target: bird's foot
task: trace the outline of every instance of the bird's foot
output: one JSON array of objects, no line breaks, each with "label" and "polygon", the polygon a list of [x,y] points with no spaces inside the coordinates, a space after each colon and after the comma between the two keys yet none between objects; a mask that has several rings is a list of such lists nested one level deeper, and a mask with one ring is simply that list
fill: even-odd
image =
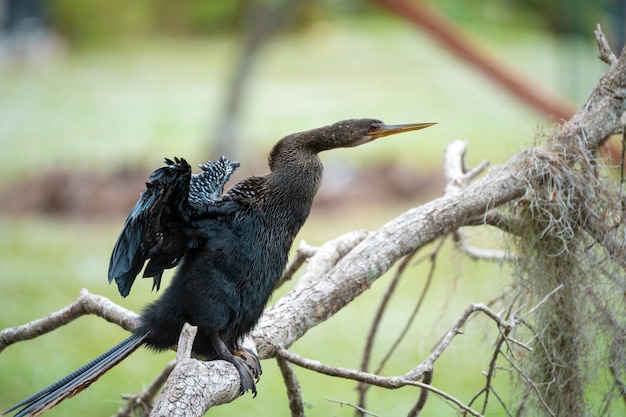
[{"label": "bird's foot", "polygon": [[230,362],[235,366],[239,373],[241,381],[240,390],[240,394],[243,395],[246,391],[251,391],[254,397],[256,397],[257,393],[255,382],[255,380],[258,380],[258,375],[254,369],[249,363],[249,359],[242,356],[240,356],[240,352],[236,351],[232,358],[234,360]]},{"label": "bird's foot", "polygon": [[255,378],[257,381],[261,371],[261,366],[258,357],[253,351],[243,348],[238,348],[232,353],[227,347],[218,334],[213,332],[209,334],[211,342],[216,352],[218,358],[225,360],[234,365],[239,373],[241,382],[240,389],[240,395],[250,390],[255,397],[257,393],[256,389]]},{"label": "bird's foot", "polygon": [[244,360],[247,366],[251,371],[257,383],[262,372],[262,367],[259,359],[255,352],[249,349],[241,347],[233,352],[234,355]]}]

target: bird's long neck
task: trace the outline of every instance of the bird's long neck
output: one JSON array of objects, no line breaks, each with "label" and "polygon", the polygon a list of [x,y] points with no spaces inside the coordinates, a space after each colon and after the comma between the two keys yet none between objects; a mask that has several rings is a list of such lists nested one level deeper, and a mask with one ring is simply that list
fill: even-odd
[{"label": "bird's long neck", "polygon": [[272,203],[281,219],[287,222],[286,226],[295,234],[300,228],[308,215],[315,195],[321,182],[323,171],[323,167],[315,149],[309,146],[310,138],[304,133],[289,135],[276,144],[270,154],[269,161],[271,172],[267,177],[268,195],[272,196]]}]

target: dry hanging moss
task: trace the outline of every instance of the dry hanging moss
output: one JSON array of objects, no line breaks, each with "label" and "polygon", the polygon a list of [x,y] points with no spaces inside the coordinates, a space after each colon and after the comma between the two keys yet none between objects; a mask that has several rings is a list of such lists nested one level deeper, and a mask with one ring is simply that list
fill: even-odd
[{"label": "dry hanging moss", "polygon": [[548,415],[565,416],[610,415],[617,400],[626,402],[626,394],[623,383],[626,379],[626,353],[624,349],[626,330],[625,300],[626,286],[624,263],[619,257],[623,249],[616,250],[614,245],[624,246],[623,205],[618,181],[600,176],[596,158],[581,146],[560,147],[553,143],[532,149],[520,170],[528,182],[528,193],[510,209],[520,222],[520,234],[515,243],[518,260],[514,272],[521,301],[533,306],[556,288],[561,288],[543,304],[526,324],[531,333],[533,351],[521,357],[522,369],[526,377],[519,380],[523,387],[518,403],[518,415]]}]

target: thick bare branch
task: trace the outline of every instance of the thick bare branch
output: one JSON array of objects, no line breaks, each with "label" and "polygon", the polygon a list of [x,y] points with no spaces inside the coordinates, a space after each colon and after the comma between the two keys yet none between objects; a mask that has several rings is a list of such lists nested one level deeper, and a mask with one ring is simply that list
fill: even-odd
[{"label": "thick bare branch", "polygon": [[308,283],[322,279],[336,264],[340,260],[369,235],[369,232],[365,230],[354,230],[329,241],[318,250],[313,258],[309,258],[309,263],[299,281],[298,286],[304,286]]},{"label": "thick bare branch", "polygon": [[[444,168],[445,176],[447,184],[445,190],[445,194],[455,194],[460,190],[467,187],[475,178],[485,171],[488,166],[488,161],[484,161],[469,171],[466,165],[465,156],[467,149],[467,145],[466,141],[456,140],[447,146]],[[499,261],[508,261],[514,259],[511,255],[503,251],[478,248],[473,247],[467,243],[463,229],[459,228],[453,234],[454,240],[457,248],[473,259],[480,260]],[[489,214],[484,212],[475,224],[482,224],[486,223],[486,216]]]},{"label": "thick bare branch", "polygon": [[227,403],[239,397],[240,383],[239,374],[233,365],[224,361],[203,362],[193,358],[189,358],[177,363],[170,375],[157,403],[151,413],[151,417],[160,416],[183,416],[187,417],[204,415],[211,406]]},{"label": "thick bare branch", "polygon": [[602,246],[615,262],[617,262],[622,268],[626,270],[626,240],[623,231],[615,225],[607,225],[606,219],[602,219],[593,211],[584,206],[580,208],[586,221],[581,225],[584,229],[595,241],[598,245]]},{"label": "thick bare branch", "polygon": [[303,281],[266,311],[253,334],[262,357],[272,356],[276,346],[289,346],[298,339],[310,328],[326,320],[371,286],[374,281],[388,270],[401,257],[441,236],[451,232],[492,208],[503,204],[524,194],[526,185],[515,176],[515,172],[509,169],[493,169],[487,176],[451,196],[447,195],[416,208],[412,209],[388,223],[365,239],[336,264],[323,278],[313,282]]},{"label": "thick bare branch", "polygon": [[86,289],[81,290],[78,299],[68,306],[41,319],[35,320],[26,324],[6,329],[0,331],[0,352],[10,345],[17,342],[32,339],[57,329],[84,315],[91,314],[96,315],[129,331],[133,331],[138,325],[138,315],[131,311],[125,309],[102,296],[90,294]]}]

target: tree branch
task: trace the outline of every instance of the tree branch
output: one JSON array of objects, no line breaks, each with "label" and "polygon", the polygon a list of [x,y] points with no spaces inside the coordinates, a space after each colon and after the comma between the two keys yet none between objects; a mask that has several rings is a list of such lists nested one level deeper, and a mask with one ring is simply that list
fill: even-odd
[{"label": "tree branch", "polygon": [[601,29],[600,23],[598,24],[594,32],[599,51],[599,58],[604,62],[610,65],[617,64],[617,58],[612,51],[606,38]]},{"label": "tree branch", "polygon": [[280,357],[276,357],[277,363],[283,377],[287,391],[287,396],[292,417],[305,417],[303,398],[302,400],[302,392],[296,375],[290,362]]},{"label": "tree branch", "polygon": [[284,272],[276,286],[276,289],[280,288],[283,284],[292,279],[296,273],[305,262],[312,256],[317,252],[318,248],[310,245],[308,245],[304,240],[300,242],[300,245],[297,250],[294,257],[287,266]]},{"label": "tree branch", "polygon": [[129,331],[133,331],[138,325],[138,316],[137,314],[114,303],[102,296],[91,294],[85,289],[82,289],[77,300],[68,306],[41,319],[35,320],[23,325],[5,329],[0,332],[0,352],[10,345],[17,342],[32,339],[55,330],[60,327],[84,315],[92,314],[102,318],[111,323],[116,324]]},{"label": "tree branch", "polygon": [[431,385],[406,378],[406,374],[402,376],[384,377],[374,374],[362,372],[346,368],[330,366],[314,360],[304,358],[290,351],[283,349],[277,350],[277,356],[281,357],[301,367],[330,376],[348,379],[374,385],[385,388],[395,389],[407,386],[415,386],[429,391],[438,395],[442,398],[453,403],[458,407],[477,417],[483,416],[474,410],[466,406],[460,401],[454,397],[438,389]]},{"label": "tree branch", "polygon": [[[172,370],[173,370],[177,361],[170,361],[165,367],[157,376],[149,386],[140,393],[129,395],[122,395],[122,398],[126,400],[126,405],[119,409],[115,417],[130,417],[140,415],[144,416],[149,415],[150,411],[153,407],[153,403],[154,399],[158,394],[161,388],[165,383]],[[140,410],[139,414],[137,410]]]}]

